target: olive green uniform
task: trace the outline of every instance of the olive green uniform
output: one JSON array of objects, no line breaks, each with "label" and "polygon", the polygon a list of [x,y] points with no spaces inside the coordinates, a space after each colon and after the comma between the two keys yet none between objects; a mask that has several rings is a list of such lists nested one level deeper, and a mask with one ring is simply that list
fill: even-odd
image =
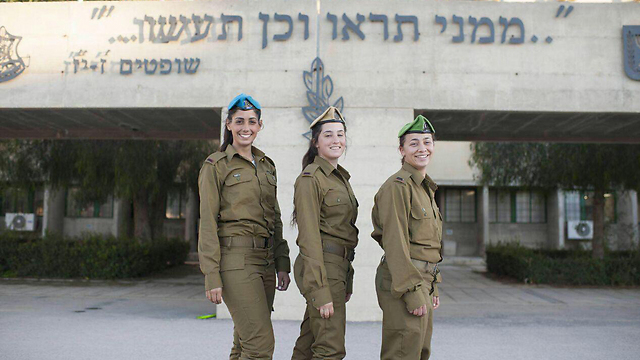
[{"label": "olive green uniform", "polygon": [[[400,171],[391,176],[381,187],[375,197],[375,202],[372,214],[374,229],[372,236],[384,250],[385,254],[376,274],[376,290],[379,304],[383,312],[383,330],[381,359],[429,359],[433,314],[433,296],[438,296],[437,282],[441,281],[435,265],[442,260],[441,251],[442,219],[433,195],[438,186],[427,176],[423,178],[420,172],[405,162]],[[427,304],[427,314],[419,318],[408,312]]]},{"label": "olive green uniform", "polygon": [[[320,156],[316,156],[314,162],[306,167],[296,181],[295,186],[294,201],[299,232],[297,241],[300,251],[294,266],[294,274],[297,286],[307,302],[307,307],[301,327],[300,335],[294,348],[292,359],[342,359],[346,356],[345,343],[346,313],[345,302],[346,294],[352,294],[353,270],[351,263],[358,240],[358,230],[355,226],[358,204],[352,189],[348,181],[350,176],[344,168],[338,165],[337,169]],[[334,313],[329,319],[322,319],[318,308],[333,301]]]},{"label": "olive green uniform", "polygon": [[276,196],[276,171],[274,163],[257,148],[251,147],[255,164],[239,155],[230,144],[224,152],[217,152],[209,156],[200,170],[199,181],[200,203],[200,226],[198,247],[200,267],[205,276],[205,289],[209,290],[222,287],[222,295],[234,322],[234,345],[229,359],[271,359],[274,349],[274,336],[270,317],[274,299],[276,283],[275,272],[290,272],[289,248],[282,236],[281,214]]}]

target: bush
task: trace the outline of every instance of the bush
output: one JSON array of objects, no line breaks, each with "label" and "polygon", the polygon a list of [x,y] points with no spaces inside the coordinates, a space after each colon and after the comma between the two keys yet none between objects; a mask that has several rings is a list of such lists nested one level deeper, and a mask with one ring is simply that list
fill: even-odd
[{"label": "bush", "polygon": [[132,238],[116,238],[111,236],[89,235],[79,238],[65,238],[54,235],[49,235],[41,239],[28,238],[18,233],[6,232],[0,234],[0,275],[15,277],[62,278],[118,279],[144,276],[184,262],[189,252],[189,244],[179,239],[165,239],[149,241],[142,241]]},{"label": "bush", "polygon": [[640,251],[611,251],[607,252],[604,259],[593,259],[590,252],[582,250],[538,250],[530,249],[514,243],[488,246],[486,252],[487,271],[495,274],[514,278],[520,281],[542,284],[571,285],[614,285],[625,286],[640,285]]}]

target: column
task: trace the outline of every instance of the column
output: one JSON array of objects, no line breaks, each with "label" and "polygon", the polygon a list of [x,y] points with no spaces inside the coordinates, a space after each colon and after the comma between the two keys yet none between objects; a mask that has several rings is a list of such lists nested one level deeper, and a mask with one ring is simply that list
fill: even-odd
[{"label": "column", "polygon": [[199,207],[198,195],[196,193],[193,189],[187,189],[187,199],[185,215],[185,230],[184,234],[185,240],[190,243],[191,252],[193,253],[197,252],[197,239],[196,232]]},{"label": "column", "polygon": [[565,245],[565,234],[564,229],[565,221],[564,198],[564,193],[559,189],[554,189],[549,194],[547,198],[547,227],[548,239],[547,244],[550,249],[563,249]]},{"label": "column", "polygon": [[46,235],[48,231],[50,233],[64,234],[64,221],[65,199],[65,189],[54,189],[47,185],[44,192],[44,198],[42,236]]},{"label": "column", "polygon": [[478,218],[478,238],[477,255],[484,256],[486,247],[490,243],[489,214],[489,187],[486,185],[478,188],[479,194],[479,200],[477,209],[478,213],[477,220]]}]

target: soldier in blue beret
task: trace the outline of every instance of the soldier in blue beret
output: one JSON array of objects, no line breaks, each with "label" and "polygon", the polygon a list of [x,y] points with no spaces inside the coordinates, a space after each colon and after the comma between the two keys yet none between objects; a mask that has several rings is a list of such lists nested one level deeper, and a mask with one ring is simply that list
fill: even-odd
[{"label": "soldier in blue beret", "polygon": [[219,151],[210,155],[205,161],[201,169],[199,179],[200,207],[200,227],[198,249],[201,269],[205,276],[206,297],[218,305],[224,299],[234,323],[234,339],[230,359],[272,359],[275,341],[271,320],[271,314],[276,289],[283,291],[288,288],[290,267],[289,248],[282,234],[283,227],[276,192],[277,179],[275,163],[261,151],[252,145],[262,125],[260,104],[250,96],[241,93],[231,101],[225,123],[224,139]]}]

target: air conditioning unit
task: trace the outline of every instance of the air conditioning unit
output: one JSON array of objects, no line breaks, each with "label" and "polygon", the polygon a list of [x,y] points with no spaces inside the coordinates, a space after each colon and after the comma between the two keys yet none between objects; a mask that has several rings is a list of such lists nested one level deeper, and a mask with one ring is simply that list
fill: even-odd
[{"label": "air conditioning unit", "polygon": [[579,220],[581,221],[567,221],[567,239],[593,239],[593,221]]},{"label": "air conditioning unit", "polygon": [[11,213],[5,213],[5,225],[8,230],[21,231],[34,231],[35,227],[35,214]]}]

